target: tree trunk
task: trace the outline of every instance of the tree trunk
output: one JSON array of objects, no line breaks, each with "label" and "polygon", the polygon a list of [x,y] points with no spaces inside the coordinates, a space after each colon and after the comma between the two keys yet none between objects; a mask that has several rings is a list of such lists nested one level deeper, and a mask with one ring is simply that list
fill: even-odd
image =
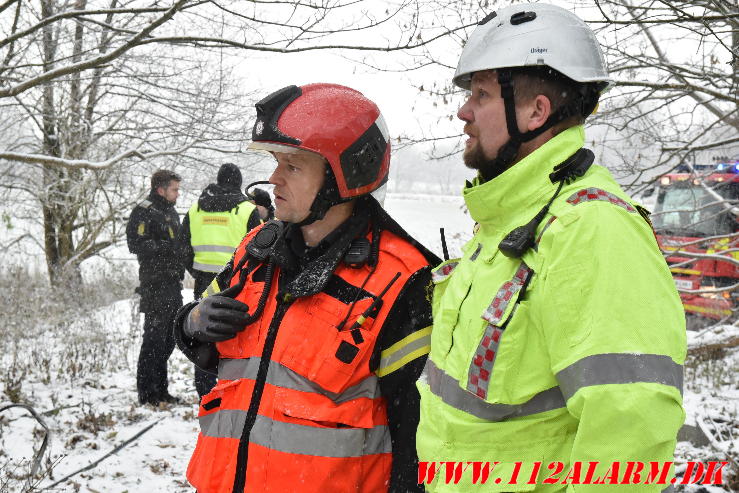
[{"label": "tree trunk", "polygon": [[[70,190],[80,173],[44,165],[43,172],[41,200],[44,229],[44,244],[48,275],[52,285],[59,286],[68,281],[81,281],[79,263],[72,260],[74,255],[73,225],[79,207],[69,203]],[[42,102],[43,112],[43,152],[49,156],[62,157],[62,148],[59,136],[59,120],[55,102],[55,87],[53,82],[46,82],[43,88]],[[45,70],[53,69],[57,45],[53,30],[46,26],[43,30],[43,53]],[[54,0],[44,0],[41,4],[43,18],[54,15]]]}]

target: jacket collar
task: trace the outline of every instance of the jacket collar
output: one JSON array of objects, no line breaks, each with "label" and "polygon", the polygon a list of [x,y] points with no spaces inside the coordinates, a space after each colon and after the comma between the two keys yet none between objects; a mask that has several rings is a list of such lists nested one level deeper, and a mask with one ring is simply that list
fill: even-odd
[{"label": "jacket collar", "polygon": [[471,217],[483,228],[509,230],[512,223],[521,224],[530,220],[536,212],[537,204],[547,200],[556,189],[555,185],[551,183],[548,176],[556,165],[564,161],[584,145],[584,130],[582,126],[576,126],[563,131],[497,177],[481,184],[479,176],[462,192]]},{"label": "jacket collar", "polygon": [[306,248],[299,227],[292,225],[286,229],[285,234],[281,241],[280,247],[284,253],[294,260],[299,270],[295,273],[288,273],[290,278],[286,289],[294,296],[299,297],[309,296],[321,291],[334,273],[342,260],[353,239],[366,234],[370,220],[369,212],[359,199],[351,216],[328,235],[317,245],[311,248]]},{"label": "jacket collar", "polygon": [[247,201],[247,197],[238,189],[228,188],[215,184],[209,184],[202,192],[198,200],[198,207],[202,210],[208,212],[219,212],[230,211],[243,202]]},{"label": "jacket collar", "polygon": [[147,198],[156,208],[160,210],[164,210],[168,208],[174,207],[174,205],[168,201],[162,196],[157,193],[156,190],[151,190]]}]

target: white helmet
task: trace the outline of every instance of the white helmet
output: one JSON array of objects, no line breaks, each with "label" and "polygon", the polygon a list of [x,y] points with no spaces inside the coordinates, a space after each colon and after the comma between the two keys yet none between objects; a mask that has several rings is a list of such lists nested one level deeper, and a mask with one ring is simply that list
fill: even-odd
[{"label": "white helmet", "polygon": [[[499,149],[493,163],[480,173],[484,180],[491,179],[514,163],[522,143],[532,140],[557,124],[571,117],[588,117],[597,105],[599,96],[612,85],[600,47],[593,33],[585,23],[571,12],[554,5],[535,3],[507,7],[489,15],[482,20],[470,37],[462,52],[453,81],[457,85],[465,89],[470,89],[472,75],[476,72],[495,69],[505,107],[506,124],[510,139]],[[517,125],[514,91],[514,73],[541,68],[548,70],[552,69],[560,74],[549,74],[553,79],[565,77],[573,81],[575,92],[568,102],[555,109],[544,124],[533,130],[521,132]]]},{"label": "white helmet", "polygon": [[568,10],[550,4],[535,3],[510,6],[493,13],[483,19],[467,41],[459,61],[453,81],[459,87],[469,90],[472,73],[479,71],[518,67],[548,66],[575,81],[583,83],[598,83],[601,94],[612,85],[613,81],[609,76],[603,55],[595,35],[585,22]]}]

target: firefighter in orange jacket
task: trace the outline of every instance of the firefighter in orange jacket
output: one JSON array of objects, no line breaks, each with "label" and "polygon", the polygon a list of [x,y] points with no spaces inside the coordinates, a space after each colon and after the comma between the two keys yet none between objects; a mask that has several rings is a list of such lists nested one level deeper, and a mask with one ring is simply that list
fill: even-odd
[{"label": "firefighter in orange jacket", "polygon": [[415,384],[427,357],[430,337],[430,304],[425,290],[430,284],[429,263],[436,264],[439,259],[410,237],[369,194],[387,181],[391,151],[386,126],[377,106],[358,92],[338,84],[287,86],[258,102],[252,148],[270,151],[278,162],[269,182],[274,185],[276,219],[249,233],[211,287],[218,293],[182,308],[175,322],[175,336],[182,351],[201,368],[218,373],[218,385],[202,399],[199,410],[200,434],[186,476],[200,493],[251,492],[418,492],[415,444],[419,399]]}]

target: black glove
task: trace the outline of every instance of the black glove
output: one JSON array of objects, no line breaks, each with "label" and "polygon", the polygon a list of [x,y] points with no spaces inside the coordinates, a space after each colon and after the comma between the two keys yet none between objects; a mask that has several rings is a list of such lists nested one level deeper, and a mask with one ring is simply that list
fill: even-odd
[{"label": "black glove", "polygon": [[231,339],[244,329],[249,317],[248,306],[242,302],[223,296],[213,295],[203,299],[195,308],[191,310],[186,319],[183,328],[186,335],[190,338],[205,342],[217,342]]}]

